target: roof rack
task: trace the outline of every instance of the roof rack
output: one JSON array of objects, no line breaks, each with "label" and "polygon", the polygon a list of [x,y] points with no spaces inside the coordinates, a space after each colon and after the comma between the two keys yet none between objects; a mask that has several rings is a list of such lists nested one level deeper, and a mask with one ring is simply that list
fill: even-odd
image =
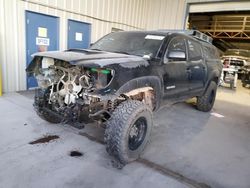
[{"label": "roof rack", "polygon": [[164,30],[160,29],[162,30],[157,30],[160,31],[173,33],[177,33],[176,32],[185,34],[193,36],[193,37],[198,39],[212,44],[213,38],[212,38],[209,36],[197,30]]}]

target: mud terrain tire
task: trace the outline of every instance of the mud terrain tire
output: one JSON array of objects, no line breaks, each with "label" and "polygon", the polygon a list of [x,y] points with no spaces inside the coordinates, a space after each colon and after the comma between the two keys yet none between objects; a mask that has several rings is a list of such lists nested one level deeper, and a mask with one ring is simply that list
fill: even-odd
[{"label": "mud terrain tire", "polygon": [[214,104],[215,98],[216,98],[217,84],[213,81],[211,81],[205,93],[201,96],[197,97],[197,109],[204,112],[207,112],[211,110]]},{"label": "mud terrain tire", "polygon": [[137,159],[140,155],[144,149],[149,139],[153,123],[152,116],[152,112],[150,108],[145,104],[139,101],[133,100],[129,100],[122,103],[116,108],[112,114],[110,119],[107,121],[104,139],[105,139],[107,152],[112,156],[119,162],[124,165],[128,163]]},{"label": "mud terrain tire", "polygon": [[33,105],[38,116],[46,121],[50,123],[56,124],[61,123],[61,119],[52,114],[49,113],[43,110],[44,104],[44,102],[40,102],[41,97],[44,101],[44,94],[39,90],[37,90],[34,98],[34,103]]}]

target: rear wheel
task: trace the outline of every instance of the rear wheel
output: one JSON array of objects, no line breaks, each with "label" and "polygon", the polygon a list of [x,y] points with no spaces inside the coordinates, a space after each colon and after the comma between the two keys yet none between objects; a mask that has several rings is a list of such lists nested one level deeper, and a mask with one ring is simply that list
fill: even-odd
[{"label": "rear wheel", "polygon": [[152,118],[152,112],[149,107],[145,104],[139,101],[133,100],[129,100],[120,104],[115,110],[108,121],[105,132],[105,136],[106,148],[107,152],[122,164],[126,164],[138,158],[144,149],[149,139],[153,123]]},{"label": "rear wheel", "polygon": [[216,97],[217,85],[214,81],[211,81],[205,93],[201,96],[197,97],[197,109],[201,111],[207,112],[211,110],[214,104],[215,98]]}]

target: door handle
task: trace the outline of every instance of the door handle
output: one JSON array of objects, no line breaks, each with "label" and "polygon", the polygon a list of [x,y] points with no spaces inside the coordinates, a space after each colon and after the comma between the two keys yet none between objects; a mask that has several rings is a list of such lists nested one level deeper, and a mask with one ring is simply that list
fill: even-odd
[{"label": "door handle", "polygon": [[191,80],[192,76],[192,72],[190,68],[187,68],[186,71],[188,79]]}]

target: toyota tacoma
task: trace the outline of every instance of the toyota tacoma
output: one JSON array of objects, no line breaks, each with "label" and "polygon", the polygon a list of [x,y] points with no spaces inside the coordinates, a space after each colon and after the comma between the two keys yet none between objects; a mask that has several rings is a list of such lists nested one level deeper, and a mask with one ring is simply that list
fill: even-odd
[{"label": "toyota tacoma", "polygon": [[197,97],[197,109],[206,112],[211,110],[215,101],[217,86],[220,77],[222,66],[217,49],[212,45],[209,37],[197,31],[174,31],[160,30],[158,31],[135,31],[110,33],[99,40],[88,49],[72,49],[64,51],[40,52],[33,55],[33,59],[26,70],[28,75],[36,78],[39,88],[36,93],[34,101],[35,110],[39,116],[51,123],[66,123],[80,127],[85,124],[95,122],[102,124],[105,129],[104,138],[107,152],[123,165],[138,158],[148,142],[153,123],[152,112],[157,110],[166,101],[184,101],[189,98]]}]

